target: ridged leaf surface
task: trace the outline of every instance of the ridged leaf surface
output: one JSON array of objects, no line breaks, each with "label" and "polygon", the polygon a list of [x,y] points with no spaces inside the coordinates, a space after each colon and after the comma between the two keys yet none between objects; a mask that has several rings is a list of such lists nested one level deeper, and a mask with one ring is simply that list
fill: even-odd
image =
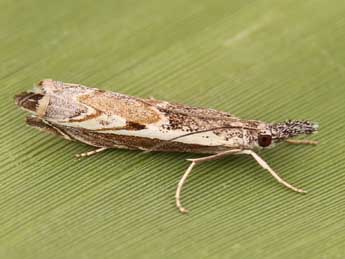
[{"label": "ridged leaf surface", "polygon": [[[344,136],[345,92],[345,4],[344,0],[324,1],[225,0],[123,1],[58,1],[28,0],[20,1],[0,0],[0,143],[0,258],[103,258],[344,258],[345,190]],[[49,78],[86,85],[142,97],[150,97],[228,111],[242,118],[275,121],[290,119],[308,119],[320,122],[321,131],[308,139],[319,140],[321,144],[315,147],[284,144],[260,153],[272,167],[290,182],[309,191],[306,195],[295,194],[280,185],[248,156],[235,156],[196,167],[183,192],[183,202],[191,211],[189,215],[180,215],[174,205],[175,187],[189,163],[184,159],[200,156],[196,154],[154,153],[120,150],[108,151],[80,161],[74,159],[74,154],[91,150],[87,145],[66,141],[25,126],[24,113],[14,105],[13,95],[32,88],[34,83],[43,78]]]}]

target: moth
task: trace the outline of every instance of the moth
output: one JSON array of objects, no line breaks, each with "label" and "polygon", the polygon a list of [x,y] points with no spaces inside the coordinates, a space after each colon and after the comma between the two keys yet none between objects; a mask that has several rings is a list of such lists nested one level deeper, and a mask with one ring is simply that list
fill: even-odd
[{"label": "moth", "polygon": [[207,108],[202,108],[153,99],[145,99],[85,86],[47,79],[39,82],[32,91],[18,94],[15,99],[17,105],[32,114],[26,117],[26,123],[31,126],[62,137],[68,140],[81,142],[94,147],[92,151],[75,155],[79,157],[85,157],[114,148],[122,148],[135,150],[152,151],[201,153],[209,155],[200,158],[186,159],[191,162],[178,184],[175,197],[177,207],[183,214],[188,210],[181,205],[181,191],[186,180],[195,165],[235,154],[243,154],[250,155],[280,183],[292,190],[301,193],[306,191],[295,187],[284,180],[256,153],[257,150],[269,148],[281,142],[287,142],[295,144],[317,144],[317,141],[299,140],[290,139],[296,136],[318,132],[319,124],[308,120],[290,120],[278,123],[268,123],[257,120],[247,120],[241,119],[229,113]]}]

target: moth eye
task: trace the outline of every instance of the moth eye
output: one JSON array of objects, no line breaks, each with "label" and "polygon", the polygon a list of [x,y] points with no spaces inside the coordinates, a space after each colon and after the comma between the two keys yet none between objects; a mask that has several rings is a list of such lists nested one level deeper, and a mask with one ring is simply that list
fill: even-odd
[{"label": "moth eye", "polygon": [[272,136],[270,135],[259,135],[258,140],[258,142],[261,147],[265,147],[269,146],[272,142]]}]

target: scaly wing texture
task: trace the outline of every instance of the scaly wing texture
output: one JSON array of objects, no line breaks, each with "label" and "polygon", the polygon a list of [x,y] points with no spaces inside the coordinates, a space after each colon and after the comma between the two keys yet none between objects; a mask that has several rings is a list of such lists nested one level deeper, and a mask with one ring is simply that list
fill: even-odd
[{"label": "scaly wing texture", "polygon": [[[173,104],[166,101],[153,101],[114,92],[52,80],[44,80],[39,83],[38,94],[41,98],[34,108],[37,106],[37,115],[63,132],[72,139],[76,139],[84,143],[99,147],[110,147],[127,146],[133,148],[148,150],[173,151],[186,151],[200,153],[210,152],[209,146],[216,147],[211,153],[230,148],[238,148],[238,144],[243,146],[243,135],[247,140],[250,136],[247,130],[242,129],[245,125],[239,120],[224,112],[209,109],[192,107],[187,105]],[[192,149],[179,145],[173,141],[196,146]],[[199,146],[207,150],[198,150]],[[30,98],[34,93],[27,93]],[[252,127],[258,123],[252,122]],[[156,141],[161,141],[158,147]],[[33,105],[31,100],[29,106]]]},{"label": "scaly wing texture", "polygon": [[[345,2],[341,0],[328,1],[270,0],[211,0],[141,1],[64,1],[0,1],[1,46],[0,91],[1,144],[0,175],[0,257],[9,259],[84,258],[281,258],[344,258],[345,190],[343,125],[345,105],[345,48]],[[201,155],[166,153],[149,153],[121,150],[108,151],[81,161],[73,159],[74,154],[90,150],[88,146],[43,134],[25,125],[24,116],[13,103],[13,95],[26,90],[43,77],[87,85],[136,96],[148,97],[228,111],[240,117],[270,121],[290,119],[308,119],[321,122],[320,133],[312,138],[322,142],[318,147],[285,145],[260,153],[274,169],[290,182],[310,192],[305,195],[298,195],[283,188],[248,157],[236,156],[196,167],[184,189],[184,203],[191,211],[188,216],[179,215],[174,204],[174,192],[179,179],[188,165],[184,159]]]}]

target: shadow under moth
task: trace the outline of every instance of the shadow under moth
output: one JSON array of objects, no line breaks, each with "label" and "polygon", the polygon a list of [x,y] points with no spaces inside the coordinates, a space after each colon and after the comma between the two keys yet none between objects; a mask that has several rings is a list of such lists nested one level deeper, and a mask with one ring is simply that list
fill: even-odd
[{"label": "shadow under moth", "polygon": [[181,205],[181,192],[184,184],[193,167],[204,162],[221,158],[234,154],[246,154],[251,156],[279,182],[285,186],[297,192],[302,193],[306,191],[295,187],[284,180],[257,154],[256,150],[272,147],[276,144],[282,142],[288,142],[294,144],[317,144],[317,141],[299,140],[290,139],[293,137],[316,132],[319,127],[317,123],[306,120],[290,120],[279,123],[268,123],[257,120],[249,120],[241,119],[229,113],[207,108],[201,108],[153,99],[145,99],[85,86],[47,79],[39,82],[32,91],[18,94],[15,99],[18,106],[31,113],[26,119],[27,124],[44,131],[58,135],[68,140],[79,141],[94,147],[92,151],[76,155],[78,157],[86,157],[113,148],[121,148],[148,151],[204,153],[209,155],[199,158],[188,159],[191,163],[179,182],[176,191],[176,206],[183,213],[188,211]]}]

